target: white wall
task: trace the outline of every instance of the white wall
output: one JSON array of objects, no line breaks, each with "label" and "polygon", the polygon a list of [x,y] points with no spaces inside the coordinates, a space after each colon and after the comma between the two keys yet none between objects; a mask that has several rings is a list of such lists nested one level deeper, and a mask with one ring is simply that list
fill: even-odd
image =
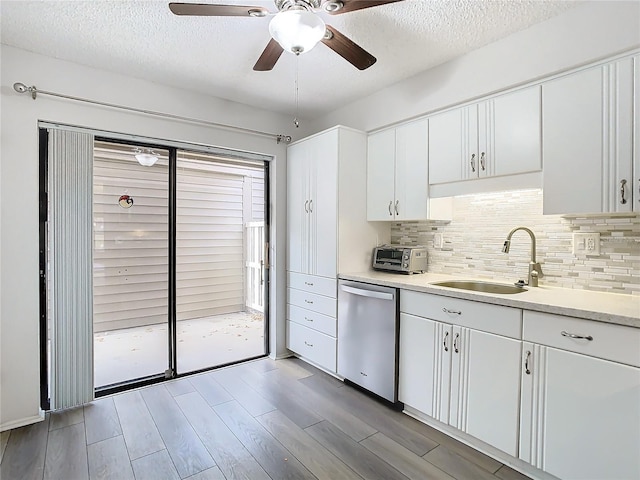
[{"label": "white wall", "polygon": [[52,121],[109,131],[132,134],[158,139],[174,140],[226,147],[272,155],[277,158],[272,163],[271,211],[274,236],[278,241],[272,241],[272,262],[276,267],[272,272],[271,355],[282,355],[286,352],[284,326],[285,288],[276,291],[275,285],[285,284],[286,178],[286,147],[269,138],[124,112],[41,95],[35,101],[26,95],[19,95],[12,88],[13,82],[22,82],[45,90],[112,103],[275,133],[292,134],[290,117],[207,96],[195,94],[38,55],[3,45],[1,49],[0,200],[0,431],[39,419],[39,340],[38,335],[39,313],[38,267],[38,120]]},{"label": "white wall", "polygon": [[582,5],[559,16],[538,24],[451,61],[416,75],[352,103],[311,122],[308,131],[315,132],[340,124],[366,131],[370,131],[438,110],[507,88],[516,86],[640,46],[640,1],[635,0],[626,2],[604,1],[587,1]]}]

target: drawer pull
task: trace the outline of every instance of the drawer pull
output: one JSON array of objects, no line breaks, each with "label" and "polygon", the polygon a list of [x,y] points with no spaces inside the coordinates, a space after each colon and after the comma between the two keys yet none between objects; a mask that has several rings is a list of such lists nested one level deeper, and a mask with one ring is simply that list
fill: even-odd
[{"label": "drawer pull", "polygon": [[525,364],[525,373],[528,375],[532,374],[531,373],[531,371],[529,367],[529,359],[531,355],[531,351],[526,351]]},{"label": "drawer pull", "polygon": [[449,349],[447,343],[448,338],[449,334],[448,330],[447,332],[445,332],[443,343],[444,349],[447,353]]},{"label": "drawer pull", "polygon": [[313,344],[311,344],[306,341],[304,341],[305,345],[311,347],[313,347]]},{"label": "drawer pull", "polygon": [[308,282],[305,281],[305,283],[304,281],[305,285],[309,286],[313,286],[315,284]]},{"label": "drawer pull", "polygon": [[306,317],[304,317],[306,321],[311,322],[315,321],[312,319],[310,319],[305,316]]},{"label": "drawer pull", "polygon": [[361,375],[366,377],[367,376],[368,376],[366,373],[362,372],[360,372]]},{"label": "drawer pull", "polygon": [[562,331],[561,334],[562,336],[571,338],[576,339],[585,339],[589,341],[593,341],[593,337],[589,335],[585,336],[571,333],[564,331]]},{"label": "drawer pull", "polygon": [[313,301],[312,301],[305,299],[304,301],[306,302],[304,303],[313,304]]},{"label": "drawer pull", "polygon": [[459,335],[460,337],[459,333],[456,333],[453,344],[454,346],[454,351],[455,353],[459,353],[458,343]]},{"label": "drawer pull", "polygon": [[461,315],[462,313],[461,311],[457,311],[451,310],[448,309],[443,307],[443,312],[450,314],[454,314]]}]

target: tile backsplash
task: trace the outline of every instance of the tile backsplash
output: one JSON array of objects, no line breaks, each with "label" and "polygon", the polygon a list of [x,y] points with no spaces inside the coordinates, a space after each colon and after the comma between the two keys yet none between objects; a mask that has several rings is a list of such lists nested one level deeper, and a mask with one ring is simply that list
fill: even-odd
[{"label": "tile backsplash", "polygon": [[[507,235],[515,226],[526,226],[535,233],[537,245],[537,261],[541,263],[544,276],[539,280],[542,285],[640,295],[640,215],[614,214],[603,216],[576,216],[542,215],[542,190],[524,190],[454,197],[453,202],[453,218],[451,222],[433,221],[392,223],[391,228],[391,244],[426,245],[429,256],[428,272],[450,274],[462,277],[475,277],[498,281],[513,282],[527,277],[531,241],[527,232],[519,231],[512,236],[510,253],[504,255],[501,250]],[[600,256],[575,255],[572,252],[573,233],[600,233]],[[441,234],[444,241],[442,248],[434,248],[434,234]]]}]

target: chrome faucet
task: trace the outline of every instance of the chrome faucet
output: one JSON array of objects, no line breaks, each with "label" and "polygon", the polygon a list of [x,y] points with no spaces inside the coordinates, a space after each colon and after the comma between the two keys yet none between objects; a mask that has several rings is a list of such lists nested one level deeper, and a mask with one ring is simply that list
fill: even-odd
[{"label": "chrome faucet", "polygon": [[536,240],[533,231],[526,227],[517,227],[509,232],[503,246],[502,251],[504,253],[508,253],[510,248],[511,238],[514,233],[519,230],[522,230],[528,233],[531,239],[531,259],[529,263],[528,280],[528,285],[532,287],[538,287],[538,279],[543,276],[541,265],[536,262]]}]

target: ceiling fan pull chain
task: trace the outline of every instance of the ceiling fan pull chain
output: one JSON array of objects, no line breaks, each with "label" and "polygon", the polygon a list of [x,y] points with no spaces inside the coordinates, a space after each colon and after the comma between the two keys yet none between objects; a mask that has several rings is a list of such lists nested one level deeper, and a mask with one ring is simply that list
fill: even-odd
[{"label": "ceiling fan pull chain", "polygon": [[299,62],[299,55],[296,55],[295,62],[295,80],[294,89],[295,107],[295,113],[293,122],[296,128],[299,128],[298,113],[299,115],[299,84],[298,80]]}]

